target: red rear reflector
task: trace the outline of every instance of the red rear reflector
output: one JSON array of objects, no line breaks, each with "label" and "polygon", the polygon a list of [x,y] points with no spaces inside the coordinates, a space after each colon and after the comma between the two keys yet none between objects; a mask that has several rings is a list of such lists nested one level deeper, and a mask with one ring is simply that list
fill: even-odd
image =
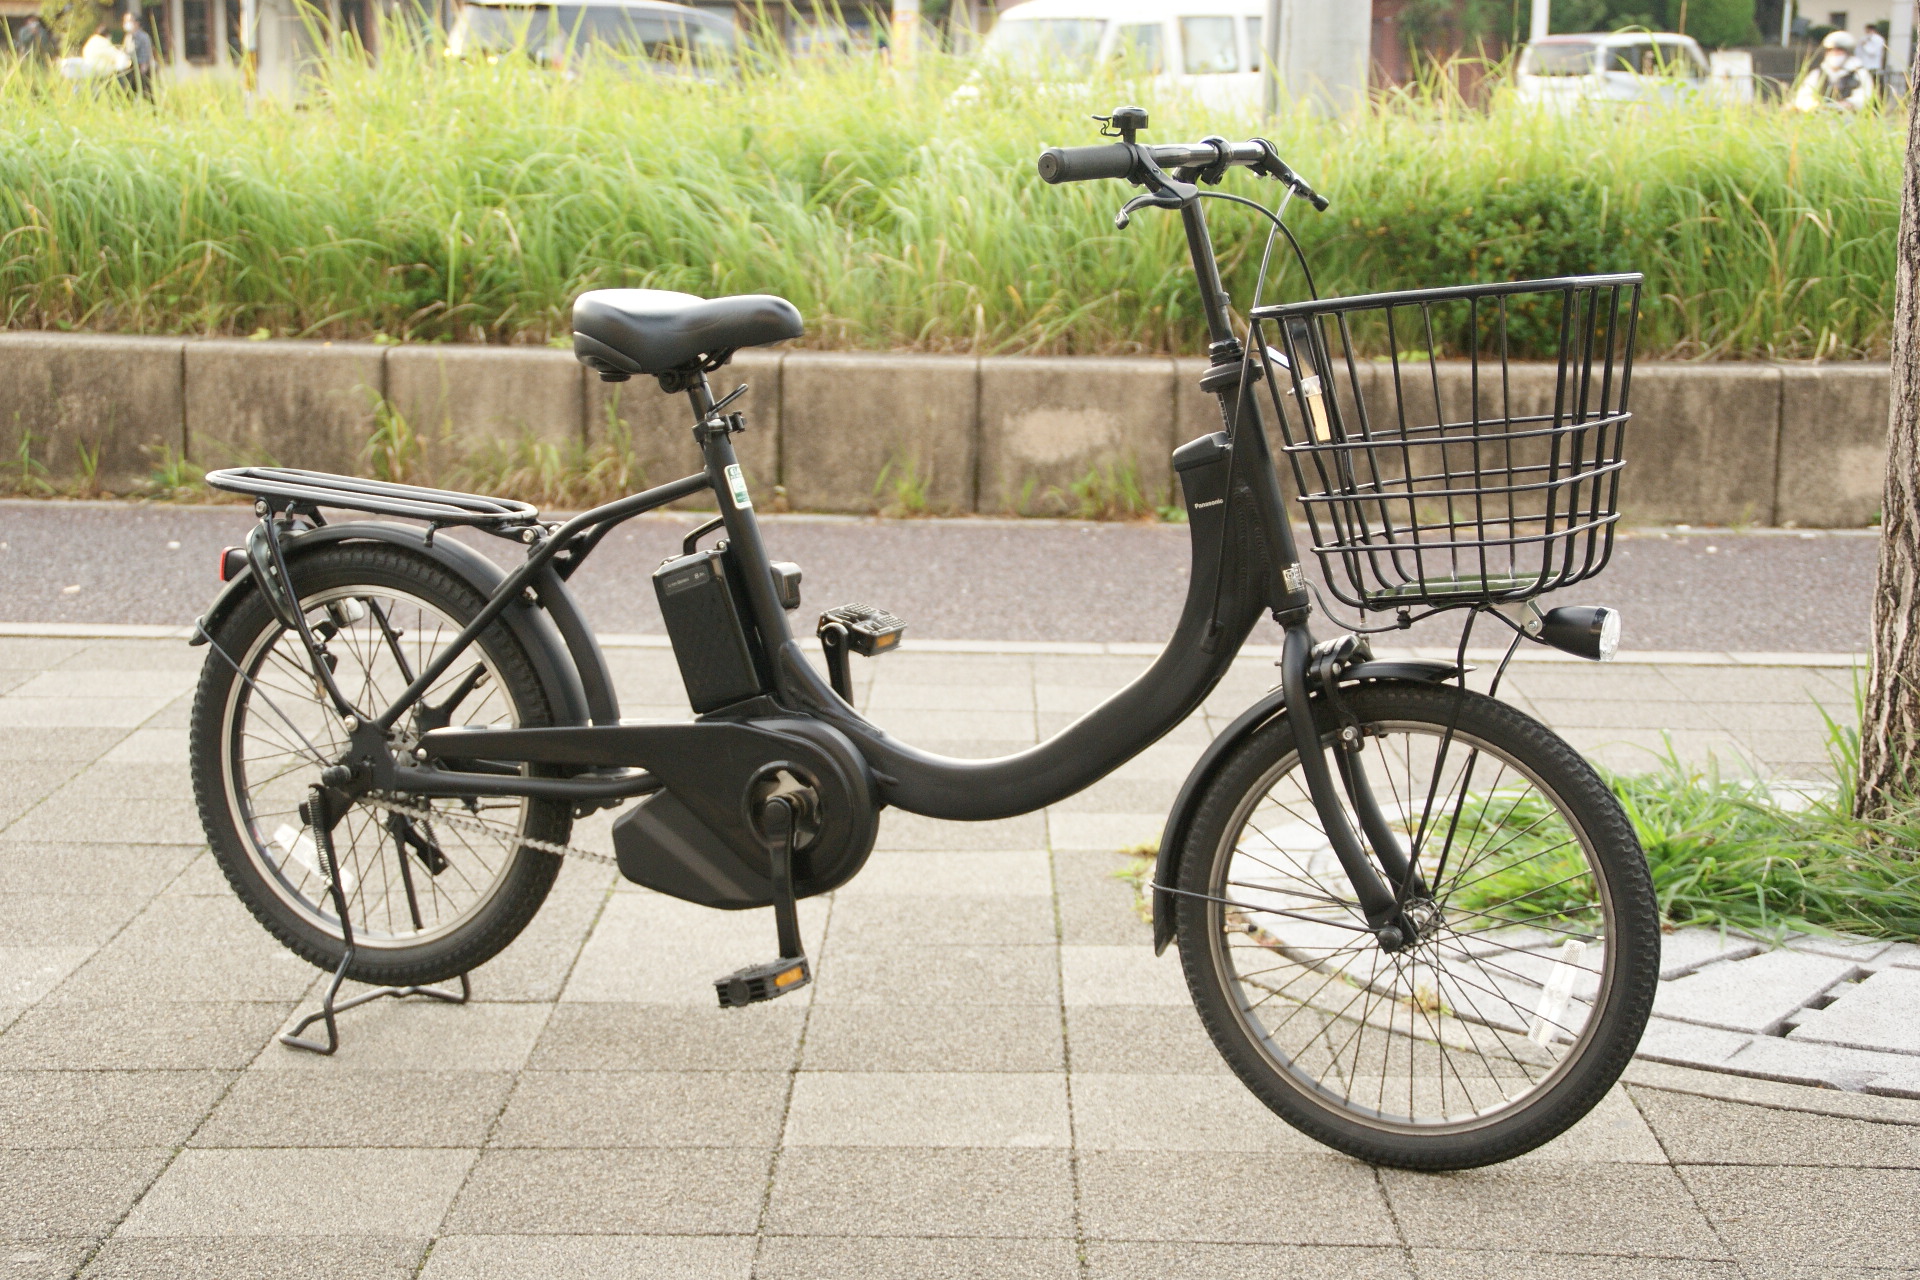
[{"label": "red rear reflector", "polygon": [[218,565],[218,577],[223,582],[229,581],[246,566],[246,554],[244,549],[239,547],[225,547],[220,553]]}]

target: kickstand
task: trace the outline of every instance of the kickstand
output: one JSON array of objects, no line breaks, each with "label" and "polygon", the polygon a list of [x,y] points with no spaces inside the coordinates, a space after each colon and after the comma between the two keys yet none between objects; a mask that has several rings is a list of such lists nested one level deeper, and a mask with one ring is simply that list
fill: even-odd
[{"label": "kickstand", "polygon": [[[313,833],[323,874],[328,878],[329,890],[340,921],[344,946],[343,957],[333,975],[318,1012],[301,1020],[292,1030],[279,1036],[280,1044],[330,1057],[340,1046],[336,1015],[381,998],[418,996],[448,1003],[465,1004],[472,993],[467,973],[458,976],[459,992],[426,986],[380,987],[339,1002],[337,996],[357,953],[345,892],[338,870],[332,835],[334,820],[326,790],[315,784],[299,810],[303,822]],[[327,1036],[324,1042],[303,1038],[303,1033],[316,1022],[324,1021]],[[408,892],[410,908],[414,907],[412,883],[404,862],[408,850],[401,848],[403,879]]]},{"label": "kickstand", "polygon": [[797,825],[793,802],[788,797],[776,795],[768,799],[765,811],[765,831],[770,857],[773,902],[780,958],[776,962],[749,966],[714,982],[720,1007],[733,1008],[776,998],[808,985],[812,978],[800,935],[792,876],[792,857]]}]

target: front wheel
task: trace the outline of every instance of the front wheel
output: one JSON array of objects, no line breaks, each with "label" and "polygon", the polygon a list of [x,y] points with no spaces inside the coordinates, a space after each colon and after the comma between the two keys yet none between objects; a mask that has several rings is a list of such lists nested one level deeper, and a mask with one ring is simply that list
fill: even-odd
[{"label": "front wheel", "polygon": [[[1307,793],[1292,724],[1284,716],[1265,725],[1227,757],[1204,793],[1180,855],[1176,917],[1183,969],[1202,1020],[1232,1069],[1267,1106],[1310,1137],[1375,1164],[1432,1170],[1475,1167],[1521,1155],[1564,1132],[1599,1102],[1629,1061],[1650,1012],[1659,965],[1659,917],[1643,853],[1619,804],[1587,762],[1543,725],[1495,699],[1447,686],[1382,683],[1342,691],[1359,729],[1357,759],[1390,829],[1418,866],[1416,901],[1406,914],[1419,936],[1398,950],[1385,950],[1370,931]],[[1316,703],[1331,762],[1340,749],[1330,708]]]}]

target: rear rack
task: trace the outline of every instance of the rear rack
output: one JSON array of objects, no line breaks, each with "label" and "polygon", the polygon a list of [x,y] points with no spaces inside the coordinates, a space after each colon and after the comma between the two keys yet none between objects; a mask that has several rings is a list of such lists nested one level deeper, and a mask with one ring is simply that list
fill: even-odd
[{"label": "rear rack", "polygon": [[459,492],[282,467],[246,467],[216,470],[205,475],[206,483],[215,488],[267,500],[278,505],[321,506],[429,521],[436,524],[502,528],[533,524],[539,517],[538,509],[528,503]]}]

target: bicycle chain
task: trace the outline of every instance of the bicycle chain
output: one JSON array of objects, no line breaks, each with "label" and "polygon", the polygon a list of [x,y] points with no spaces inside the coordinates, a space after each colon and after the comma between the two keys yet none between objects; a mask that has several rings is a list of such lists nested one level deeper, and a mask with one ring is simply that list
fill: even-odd
[{"label": "bicycle chain", "polygon": [[617,859],[609,855],[568,845],[516,834],[479,819],[450,813],[416,808],[370,794],[358,798],[358,803],[421,821],[436,822],[455,827],[462,827],[518,845],[564,858],[571,857],[617,867]]}]

